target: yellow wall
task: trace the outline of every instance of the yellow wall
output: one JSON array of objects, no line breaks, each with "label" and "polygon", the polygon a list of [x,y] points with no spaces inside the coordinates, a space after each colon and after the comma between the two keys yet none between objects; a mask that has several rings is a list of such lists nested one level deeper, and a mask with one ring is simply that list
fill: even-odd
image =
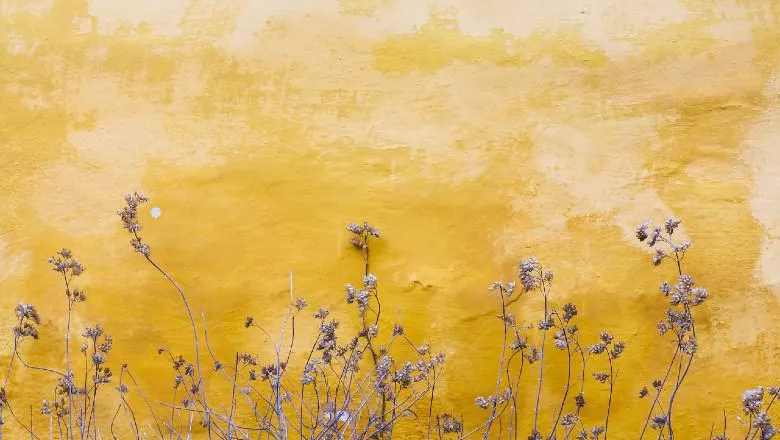
[{"label": "yellow wall", "polygon": [[[169,393],[168,365],[152,353],[159,344],[188,351],[189,332],[176,294],[133,253],[114,213],[126,191],[143,189],[163,211],[159,220],[142,213],[154,254],[186,287],[196,309],[205,311],[214,347],[229,358],[235,349],[260,350],[262,338],[240,327],[247,313],[273,327],[283,313],[288,270],[293,270],[296,289],[314,306],[331,305],[337,313],[352,313],[340,304],[344,282],[360,280],[360,262],[346,244],[345,223],[366,218],[386,233],[375,259],[388,317],[450,354],[442,403],[475,422],[474,395],[490,393],[500,326],[487,285],[496,278],[513,278],[517,260],[533,254],[556,271],[555,302],[574,301],[580,308],[589,337],[604,327],[629,342],[618,381],[612,427],[619,439],[637,432],[648,402],[636,400],[636,392],[658,375],[672,349],[653,333],[666,304],[657,292],[658,282],[674,275],[672,267],[652,268],[647,250],[633,242],[632,228],[648,217],[679,216],[694,243],[687,268],[713,297],[700,311],[701,352],[679,403],[679,433],[706,435],[725,407],[736,416],[740,391],[752,385],[777,383],[780,328],[777,318],[780,277],[780,146],[777,142],[780,126],[780,4],[773,0],[561,0],[555,1],[399,0],[3,0],[0,39],[0,306],[4,328],[10,328],[16,302],[35,302],[44,318],[41,341],[25,349],[39,363],[60,361],[64,301],[57,278],[44,262],[59,247],[71,247],[88,269],[81,282],[91,299],[76,312],[76,329],[98,321],[115,336],[114,364],[129,361],[151,394]],[[19,370],[12,384],[22,408],[45,397],[20,391],[46,377]],[[590,385],[588,415],[597,421],[604,404],[603,387]],[[537,319],[531,298],[517,303],[520,318]],[[561,385],[550,380],[544,405],[554,406]],[[10,350],[10,331],[3,331],[3,364]]]}]

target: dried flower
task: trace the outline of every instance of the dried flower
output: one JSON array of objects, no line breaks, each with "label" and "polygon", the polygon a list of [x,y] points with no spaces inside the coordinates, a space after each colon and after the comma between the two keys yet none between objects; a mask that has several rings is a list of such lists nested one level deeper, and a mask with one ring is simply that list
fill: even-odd
[{"label": "dried flower", "polygon": [[650,225],[650,220],[647,220],[647,221],[640,225],[636,230],[635,234],[638,240],[641,242],[648,238],[648,232],[647,232]]},{"label": "dried flower", "polygon": [[558,330],[554,336],[554,343],[555,347],[561,350],[565,350],[568,346],[568,342],[567,337],[564,330]]},{"label": "dried flower", "polygon": [[446,434],[449,433],[461,433],[463,430],[463,426],[462,422],[459,418],[447,413],[445,413],[439,416],[441,423],[442,432]]},{"label": "dried flower", "polygon": [[697,340],[691,336],[685,340],[681,343],[680,347],[683,352],[688,355],[691,355],[695,354],[698,348]]},{"label": "dried flower", "polygon": [[527,348],[527,338],[516,336],[515,340],[509,345],[510,349],[517,351],[518,350],[522,350],[526,348]]},{"label": "dried flower", "polygon": [[103,334],[103,330],[101,329],[99,324],[96,324],[94,328],[88,328],[90,327],[85,328],[84,332],[83,332],[82,336],[89,339],[95,340],[100,336]]},{"label": "dried flower", "polygon": [[661,229],[657,227],[655,227],[652,232],[649,239],[648,244],[649,247],[654,247],[661,235]]},{"label": "dried flower", "polygon": [[105,363],[105,354],[101,352],[94,352],[92,355],[92,361],[94,365],[98,366],[104,363]]},{"label": "dried flower", "polygon": [[615,359],[619,358],[622,354],[625,348],[625,342],[621,341],[614,344],[610,354],[613,359]]},{"label": "dried flower", "polygon": [[346,226],[347,231],[352,232],[356,234],[362,234],[364,229],[360,226],[354,223],[351,223]]},{"label": "dried flower", "polygon": [[365,289],[376,289],[377,285],[377,277],[373,274],[370,273],[363,277],[363,285]]},{"label": "dried flower", "polygon": [[357,292],[355,288],[350,284],[346,284],[345,288],[346,294],[346,302],[350,304],[351,304],[356,300]]},{"label": "dried flower", "polygon": [[669,217],[664,223],[664,227],[667,234],[672,235],[676,228],[681,224],[680,220],[673,217]]},{"label": "dried flower", "polygon": [[577,315],[577,310],[575,305],[571,303],[568,303],[563,306],[564,315],[563,313],[563,318],[565,322],[569,322],[573,317]]},{"label": "dried flower", "polygon": [[520,262],[518,276],[525,291],[529,291],[535,288],[537,284],[537,281],[534,273],[541,268],[541,266],[534,256]]},{"label": "dried flower", "polygon": [[647,387],[643,387],[640,391],[639,394],[639,398],[643,398],[647,396],[648,395],[648,391]]},{"label": "dried flower", "polygon": [[40,317],[34,305],[21,303],[16,306],[15,311],[16,316],[21,319],[28,319],[33,321],[34,323],[38,324],[42,323]]},{"label": "dried flower", "polygon": [[569,413],[569,414],[564,415],[561,420],[562,427],[563,426],[571,426],[576,424],[579,419],[579,417],[573,413]]},{"label": "dried flower", "polygon": [[747,390],[742,394],[742,398],[743,412],[746,414],[756,414],[759,410],[761,406],[763,399],[763,394],[764,392],[763,387],[759,386],[755,388]]},{"label": "dried flower", "polygon": [[610,375],[606,373],[602,372],[595,372],[597,373],[593,373],[593,375],[599,382],[603,384],[604,383],[610,378]]},{"label": "dried flower", "polygon": [[542,354],[540,350],[538,350],[535,346],[531,346],[527,353],[526,352],[525,357],[529,363],[530,364],[532,364],[538,361],[542,358]]},{"label": "dried flower", "polygon": [[652,422],[651,427],[655,429],[660,429],[664,427],[668,421],[668,417],[665,413],[661,415],[656,415],[651,418]]},{"label": "dried flower", "polygon": [[605,352],[607,347],[605,343],[601,342],[599,342],[590,347],[590,352],[593,354],[600,354],[604,352]]},{"label": "dried flower", "polygon": [[667,256],[663,250],[659,248],[656,248],[656,252],[654,256],[653,255],[652,263],[657,266],[661,264],[662,260]]}]

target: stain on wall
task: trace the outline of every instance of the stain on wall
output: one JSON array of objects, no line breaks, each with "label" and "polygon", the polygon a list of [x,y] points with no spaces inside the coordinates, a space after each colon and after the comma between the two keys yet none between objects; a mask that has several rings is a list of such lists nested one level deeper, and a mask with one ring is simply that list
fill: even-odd
[{"label": "stain on wall", "polygon": [[[265,341],[240,327],[247,313],[274,327],[284,312],[288,271],[293,270],[296,290],[314,306],[327,305],[343,317],[352,312],[341,304],[343,283],[359,280],[362,265],[346,244],[345,223],[367,218],[386,234],[375,261],[389,321],[402,321],[408,332],[450,355],[441,404],[476,421],[475,394],[490,394],[501,328],[494,318],[496,303],[485,290],[492,280],[513,278],[518,260],[533,254],[556,271],[555,303],[574,302],[580,307],[586,337],[606,328],[628,341],[611,421],[614,432],[638,433],[648,403],[635,398],[639,389],[657,377],[672,349],[653,333],[665,307],[657,284],[674,276],[672,267],[652,267],[647,249],[634,244],[633,227],[647,218],[676,215],[693,241],[687,268],[713,297],[699,312],[701,352],[679,402],[680,435],[704,436],[726,407],[735,416],[742,389],[779,380],[769,367],[779,359],[780,223],[777,183],[780,167],[777,61],[780,57],[780,3],[766,0],[561,1],[387,0],[190,1],[4,0],[0,25],[0,190],[0,271],[3,356],[8,357],[14,305],[20,301],[37,304],[43,317],[42,340],[24,349],[38,363],[61,361],[65,298],[45,259],[63,246],[71,248],[88,269],[83,281],[90,301],[75,314],[75,329],[98,321],[116,338],[111,360],[131,364],[150,393],[168,393],[171,378],[154,372],[170,367],[154,354],[157,344],[188,352],[188,324],[173,291],[133,254],[114,214],[125,192],[141,188],[162,211],[158,219],[145,212],[146,236],[159,260],[179,279],[208,322],[211,342],[224,357],[238,349],[260,351]],[[589,417],[598,420],[607,400],[598,384],[588,384]],[[18,370],[9,389],[32,389],[38,373]],[[539,305],[531,297],[518,302],[518,317],[531,321]],[[561,385],[550,380],[542,404],[553,410]],[[16,391],[20,406],[38,405],[43,394]],[[554,353],[552,379],[565,377],[562,362]]]}]

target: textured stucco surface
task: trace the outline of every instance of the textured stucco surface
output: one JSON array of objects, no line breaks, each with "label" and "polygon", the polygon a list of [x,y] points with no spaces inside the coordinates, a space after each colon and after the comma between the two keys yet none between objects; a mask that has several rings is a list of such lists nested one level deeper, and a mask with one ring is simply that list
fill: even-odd
[{"label": "textured stucco surface", "polygon": [[[64,332],[63,297],[45,258],[63,246],[72,248],[89,269],[83,281],[91,298],[76,314],[75,329],[99,321],[116,339],[111,359],[134,366],[151,392],[168,393],[170,378],[152,371],[170,368],[152,353],[159,344],[187,351],[187,325],[174,293],[131,250],[114,214],[124,192],[143,189],[163,212],[157,220],[145,213],[146,235],[160,261],[180,280],[208,321],[213,345],[226,357],[235,349],[259,350],[264,341],[240,328],[247,313],[275,326],[285,304],[288,269],[294,272],[296,289],[313,305],[329,305],[341,313],[342,284],[359,280],[360,262],[346,245],[345,223],[368,218],[386,234],[375,255],[388,318],[402,321],[410,333],[450,353],[442,403],[474,420],[473,397],[490,392],[500,328],[494,317],[495,301],[484,289],[493,279],[514,277],[517,260],[533,254],[556,271],[555,302],[573,301],[580,307],[587,336],[607,327],[629,343],[617,388],[612,427],[620,439],[636,433],[648,402],[636,400],[637,390],[655,378],[672,351],[653,332],[665,306],[657,283],[674,275],[672,267],[652,268],[649,251],[633,242],[633,227],[648,217],[679,216],[693,242],[688,270],[713,296],[699,311],[701,353],[679,403],[678,432],[703,437],[725,407],[735,416],[742,389],[779,380],[780,216],[780,81],[780,4],[773,0],[438,1],[396,0],[195,0],[3,0],[0,21],[0,250],[1,322],[10,329],[16,302],[36,303],[44,316],[43,339],[26,350],[39,363],[59,361],[62,348],[49,342]],[[599,418],[605,394],[591,383],[589,416]],[[19,371],[10,388],[33,389],[40,376]],[[518,317],[532,319],[533,299],[517,302]],[[544,404],[554,405],[560,386],[550,380]],[[41,398],[17,391],[21,407]],[[9,330],[0,339],[6,359],[11,343]]]}]

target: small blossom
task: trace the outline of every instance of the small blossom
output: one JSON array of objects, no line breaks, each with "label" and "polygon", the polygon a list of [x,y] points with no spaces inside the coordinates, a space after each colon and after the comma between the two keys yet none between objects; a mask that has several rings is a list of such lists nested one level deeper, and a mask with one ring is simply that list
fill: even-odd
[{"label": "small blossom", "polygon": [[561,420],[562,427],[563,426],[571,426],[576,424],[579,419],[577,415],[571,413],[564,415]]},{"label": "small blossom", "polygon": [[92,355],[92,361],[94,365],[98,366],[104,363],[105,363],[105,354],[101,352],[94,352]]},{"label": "small blossom", "polygon": [[640,391],[639,394],[639,398],[643,398],[647,396],[648,395],[648,391],[647,387],[643,387]]},{"label": "small blossom", "polygon": [[461,433],[463,430],[463,425],[461,420],[454,416],[447,413],[445,413],[440,416],[442,432],[446,434],[449,433]]},{"label": "small blossom", "polygon": [[666,256],[665,252],[661,249],[657,248],[652,260],[653,264],[657,266],[661,264],[662,261]]},{"label": "small blossom", "polygon": [[522,350],[526,348],[527,348],[527,338],[517,336],[515,339],[511,344],[510,342],[510,349],[515,350]]},{"label": "small blossom", "polygon": [[667,234],[672,235],[676,228],[681,224],[680,220],[673,217],[669,217],[664,223],[664,227]]},{"label": "small blossom", "polygon": [[16,306],[15,311],[16,316],[21,319],[28,319],[32,321],[37,324],[41,323],[40,317],[34,305],[21,303]]},{"label": "small blossom", "polygon": [[575,305],[571,303],[568,303],[563,306],[564,315],[563,313],[563,318],[565,322],[566,322],[570,321],[573,317],[577,315],[577,310]]},{"label": "small blossom", "polygon": [[656,429],[660,429],[664,427],[668,421],[668,417],[665,413],[661,415],[656,415],[652,417],[652,425],[651,423],[652,428]]},{"label": "small blossom", "polygon": [[610,378],[610,375],[606,373],[602,372],[595,372],[597,373],[592,373],[596,380],[603,384]]},{"label": "small blossom", "polygon": [[314,383],[315,379],[313,375],[309,373],[304,373],[301,377],[300,382],[304,385],[309,385],[313,383]]},{"label": "small blossom", "polygon": [[368,273],[363,279],[363,284],[366,289],[376,289],[377,285],[377,278],[374,274]]},{"label": "small blossom", "polygon": [[306,303],[305,299],[301,298],[296,298],[294,303],[294,307],[299,311],[306,307],[307,303]]},{"label": "small blossom", "polygon": [[94,328],[86,327],[82,335],[84,337],[90,339],[96,339],[100,336],[102,335],[103,331],[100,327],[97,323]]},{"label": "small blossom", "polygon": [[578,393],[575,397],[575,404],[577,408],[582,408],[585,406],[586,402],[583,393]]},{"label": "small blossom", "polygon": [[360,249],[364,249],[366,246],[366,242],[361,239],[357,237],[350,238],[350,242],[355,248]]},{"label": "small blossom", "polygon": [[690,337],[682,343],[680,347],[683,352],[688,355],[692,355],[695,354],[698,348],[697,340],[693,337]]},{"label": "small blossom", "polygon": [[354,223],[351,223],[346,226],[347,231],[357,234],[362,234],[364,229],[360,226]]},{"label": "small blossom", "polygon": [[673,245],[673,248],[675,252],[679,254],[683,254],[692,246],[692,242],[687,240],[686,240],[681,242],[681,243],[677,245]]},{"label": "small blossom", "polygon": [[622,354],[625,348],[625,342],[621,341],[614,344],[610,354],[613,359],[615,359],[619,358]]},{"label": "small blossom", "polygon": [[51,410],[49,402],[47,400],[43,400],[42,403],[40,410],[40,414],[45,415],[51,415]]},{"label": "small blossom", "polygon": [[520,262],[518,275],[525,291],[529,291],[536,287],[536,279],[534,276],[534,272],[538,270],[541,266],[534,256]]},{"label": "small blossom", "polygon": [[533,345],[528,351],[525,356],[525,357],[531,365],[532,364],[542,359],[542,352],[535,347]]},{"label": "small blossom", "polygon": [[562,330],[558,330],[554,336],[554,343],[555,347],[561,350],[567,349],[568,345],[568,341],[565,332]]},{"label": "small blossom", "polygon": [[602,342],[599,342],[590,347],[590,352],[593,354],[600,354],[606,351],[606,344]]},{"label": "small blossom", "polygon": [[548,315],[546,319],[542,320],[539,321],[538,328],[540,330],[547,330],[553,328],[555,325],[552,315]]},{"label": "small blossom", "polygon": [[746,390],[742,395],[743,412],[746,414],[753,414],[757,413],[762,404],[764,389],[760,386],[753,389]]},{"label": "small blossom", "polygon": [[661,235],[661,229],[657,227],[655,228],[654,228],[650,236],[650,238],[648,242],[648,246],[651,247],[655,246],[657,242]]},{"label": "small blossom", "polygon": [[369,224],[365,221],[363,226],[367,234],[372,236],[376,238],[380,238],[381,236],[380,232],[373,226]]},{"label": "small blossom", "polygon": [[346,296],[346,302],[350,304],[352,304],[356,299],[357,292],[355,288],[350,284],[346,284],[345,286]]},{"label": "small blossom", "polygon": [[648,220],[642,224],[636,229],[635,234],[638,240],[641,242],[648,238],[648,229],[650,225],[650,221]]}]

